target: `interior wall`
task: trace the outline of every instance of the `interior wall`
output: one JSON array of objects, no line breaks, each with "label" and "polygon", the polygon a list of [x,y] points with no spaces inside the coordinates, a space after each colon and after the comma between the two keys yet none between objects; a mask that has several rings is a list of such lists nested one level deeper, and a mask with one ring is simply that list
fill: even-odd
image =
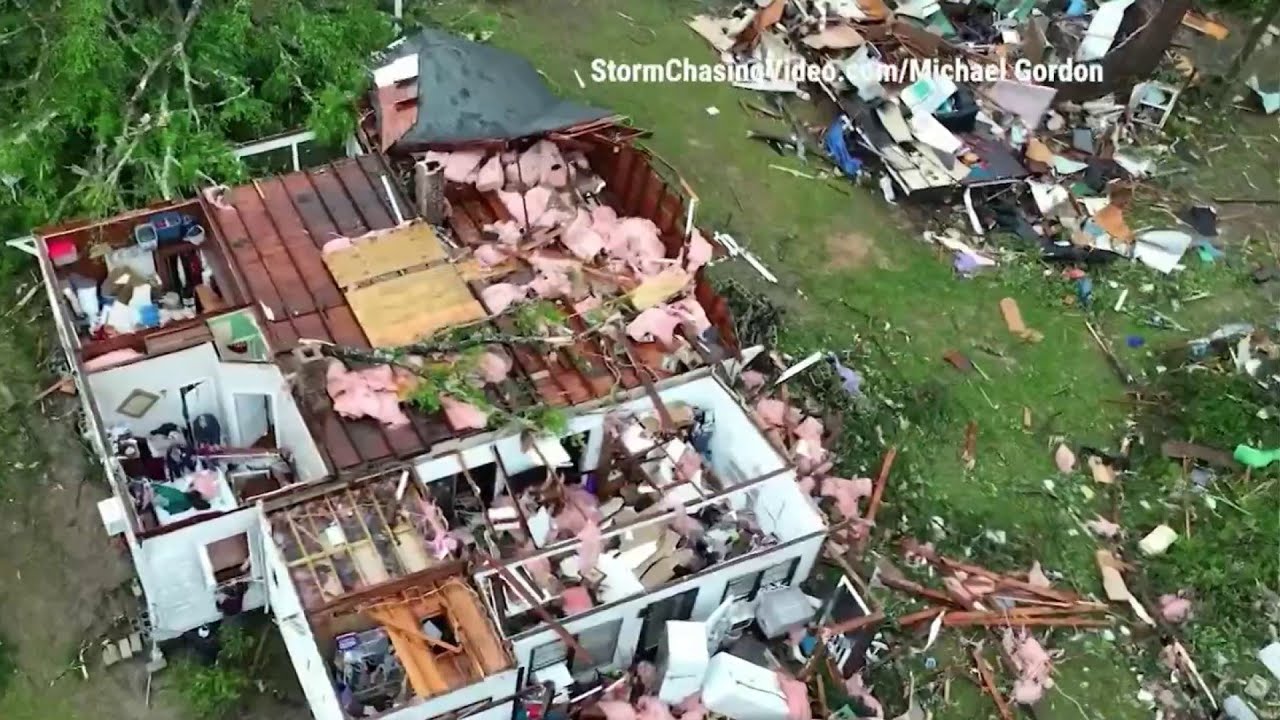
[{"label": "interior wall", "polygon": [[224,407],[228,409],[228,419],[224,427],[229,438],[238,438],[240,429],[234,411],[236,394],[263,394],[272,398],[272,414],[278,446],[292,453],[300,481],[309,482],[325,477],[328,471],[314,439],[306,425],[283,375],[276,365],[268,363],[233,363],[218,363],[218,371]]},{"label": "interior wall", "polygon": [[[205,344],[126,365],[88,374],[88,383],[106,426],[124,424],[137,434],[146,434],[165,422],[182,423],[182,407],[179,390],[184,385],[203,379],[211,381],[211,391],[198,393],[190,405],[191,418],[205,411],[214,414],[220,421],[225,442],[233,444],[240,434],[234,410],[236,393],[261,394],[272,397],[272,412],[278,446],[292,451],[301,482],[307,482],[325,477],[329,472],[279,368],[271,363],[225,363],[220,361],[212,343]],[[142,418],[134,419],[116,412],[119,405],[135,389],[142,389],[162,396]]]},{"label": "interior wall", "polygon": [[[714,419],[714,429],[710,443],[713,471],[730,484],[738,484],[782,468],[787,464],[780,454],[770,445],[739,404],[735,395],[712,376],[708,375],[664,388],[659,392],[665,403],[683,402],[698,409],[709,411]],[[605,411],[594,410],[569,417],[568,430],[560,439],[583,433],[588,433],[584,462],[591,462],[599,456]],[[508,444],[517,450],[504,454],[504,460],[518,455],[519,435],[498,438],[488,437],[461,451],[468,469],[493,462],[492,445]],[[416,466],[420,479],[426,483],[462,471],[454,453],[420,461]],[[656,411],[652,400],[646,395],[617,405],[609,410],[627,413],[646,414]],[[530,460],[513,468],[508,462],[507,471],[513,475],[538,465]]]},{"label": "interior wall", "polygon": [[[690,619],[696,621],[706,620],[723,601],[727,584],[738,577],[752,575],[770,567],[799,558],[797,569],[791,580],[792,587],[805,579],[811,571],[825,536],[817,535],[811,538],[734,563],[723,565],[711,572],[688,578],[681,582],[663,587],[600,611],[562,622],[565,629],[572,635],[621,619],[618,641],[610,669],[624,669],[630,665],[639,644],[643,622],[642,612],[650,605],[664,599],[696,588],[698,592]],[[531,656],[534,649],[558,639],[559,635],[548,626],[533,632],[516,636],[511,640],[517,663],[525,667],[531,667]]]},{"label": "interior wall", "polygon": [[[105,427],[124,425],[136,434],[145,435],[168,421],[183,425],[182,403],[179,388],[197,381],[206,380],[213,384],[213,392],[199,392],[188,409],[192,418],[206,412],[214,414],[226,428],[225,415],[217,388],[219,364],[216,352],[210,343],[125,365],[87,374],[88,383]],[[133,418],[118,412],[119,406],[136,388],[161,396],[142,418]]]},{"label": "interior wall", "polygon": [[826,529],[825,523],[811,502],[797,486],[794,471],[789,471],[762,483],[750,492],[755,496],[754,511],[762,529],[775,534],[784,542]]},{"label": "interior wall", "polygon": [[[708,375],[662,389],[659,393],[665,404],[682,402],[711,414],[714,425],[709,445],[712,470],[729,484],[737,484],[783,468],[787,464],[780,454],[770,445],[739,403],[735,395],[712,376]],[[591,412],[571,418],[569,435],[589,431],[588,452],[599,452],[598,430],[603,422],[604,412]],[[647,394],[617,406],[622,412],[649,413],[657,411]]]},{"label": "interior wall", "polygon": [[215,605],[215,589],[207,582],[200,558],[201,548],[209,543],[241,533],[248,533],[251,565],[249,587],[243,602],[243,610],[247,611],[263,607],[266,601],[265,568],[257,508],[247,508],[219,516],[167,533],[143,539],[135,558],[136,569],[150,606],[157,640],[172,639],[191,629],[220,619],[222,615]]}]

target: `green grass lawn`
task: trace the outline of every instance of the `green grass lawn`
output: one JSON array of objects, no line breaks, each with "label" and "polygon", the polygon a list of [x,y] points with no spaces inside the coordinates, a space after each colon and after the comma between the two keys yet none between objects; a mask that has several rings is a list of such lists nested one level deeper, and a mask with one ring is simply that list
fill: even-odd
[{"label": "green grass lawn", "polygon": [[[931,515],[941,518],[947,533],[941,544],[1009,572],[1024,569],[1036,558],[1082,592],[1100,592],[1093,559],[1094,541],[1078,528],[1081,521],[1109,508],[1109,498],[1083,474],[1061,476],[1050,459],[1058,439],[1115,450],[1130,410],[1123,388],[1084,326],[1091,318],[1135,373],[1154,366],[1153,349],[1186,340],[1187,334],[1144,324],[1154,307],[1191,329],[1208,331],[1219,321],[1258,317],[1267,307],[1242,275],[1248,264],[1238,251],[1227,264],[1203,265],[1191,256],[1176,283],[1137,264],[1122,264],[1095,274],[1095,305],[1091,312],[1063,302],[1074,290],[1051,269],[1015,252],[1001,272],[966,281],[954,278],[949,259],[934,251],[877,192],[843,182],[798,178],[769,166],[782,165],[814,174],[826,166],[817,158],[806,166],[746,138],[747,131],[769,123],[738,104],[754,94],[724,85],[595,84],[589,79],[592,59],[659,63],[673,57],[712,63],[713,51],[683,23],[710,4],[661,0],[561,0],[536,5],[449,1],[432,6],[423,16],[458,30],[493,30],[491,42],[529,57],[559,93],[616,110],[655,134],[646,144],[677,168],[699,195],[699,225],[729,231],[781,279],[770,286],[744,264],[720,265],[715,272],[765,294],[786,311],[780,345],[796,356],[827,349],[864,359],[872,390],[878,381],[928,398],[907,428],[881,411],[845,418],[844,430],[858,450],[842,458],[847,470],[869,470],[879,462],[881,436],[904,447],[886,500],[887,525],[924,537]],[[1135,718],[1151,716],[1137,701],[1136,661],[1119,640],[1057,631],[1047,644],[1066,652],[1058,667],[1059,687],[1036,712],[1042,720],[1085,717]],[[1187,125],[1180,161],[1196,168],[1161,183],[1173,198],[1276,193],[1274,122],[1252,121],[1247,148],[1239,141],[1225,149],[1193,139],[1201,129]],[[925,670],[926,656],[910,656],[894,670],[904,687],[878,687],[881,698],[899,707],[909,672],[926,684],[938,720],[964,720],[994,714],[989,700],[964,678],[970,664],[967,651],[946,662],[958,648],[945,642],[935,654],[939,669]],[[1007,332],[997,304],[1004,296],[1017,299],[1028,324],[1045,334],[1041,343],[1023,344]],[[1230,243],[1265,257],[1275,237],[1264,222],[1247,225],[1254,239],[1230,238]],[[1157,198],[1144,196],[1130,224],[1174,226]],[[976,468],[967,472],[960,461],[965,425],[972,419],[979,427]],[[948,349],[966,353],[986,374],[961,375],[940,359]],[[1159,510],[1167,485],[1150,481],[1141,502]],[[949,705],[941,706],[941,681],[953,676]],[[1124,314],[1110,310],[1125,287],[1130,290]],[[1154,511],[1138,514],[1148,529],[1159,521]],[[1127,335],[1141,335],[1144,347],[1128,349]],[[1195,651],[1215,652],[1230,642],[1195,647]],[[1030,409],[1034,426],[1023,428],[1023,407]],[[1214,159],[1206,168],[1188,148]],[[1200,292],[1211,294],[1202,300],[1174,303]],[[1248,182],[1240,170],[1254,168]]]}]

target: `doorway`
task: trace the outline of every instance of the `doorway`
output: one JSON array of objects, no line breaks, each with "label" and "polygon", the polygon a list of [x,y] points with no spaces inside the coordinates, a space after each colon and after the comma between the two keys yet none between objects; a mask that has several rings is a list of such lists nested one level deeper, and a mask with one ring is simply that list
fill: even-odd
[{"label": "doorway", "polygon": [[244,448],[273,449],[277,447],[271,395],[265,394],[234,393],[234,409],[237,432],[237,446]]}]

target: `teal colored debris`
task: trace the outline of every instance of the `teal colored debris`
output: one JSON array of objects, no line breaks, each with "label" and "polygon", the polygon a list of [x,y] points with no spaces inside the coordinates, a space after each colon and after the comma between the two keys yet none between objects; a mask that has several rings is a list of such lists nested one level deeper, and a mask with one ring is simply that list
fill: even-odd
[{"label": "teal colored debris", "polygon": [[937,12],[929,17],[927,25],[929,29],[946,38],[953,38],[958,37],[958,33],[947,17],[944,12]]},{"label": "teal colored debris", "polygon": [[1235,460],[1251,468],[1262,469],[1274,462],[1280,461],[1280,448],[1269,450],[1260,450],[1241,444],[1236,447],[1234,453]]},{"label": "teal colored debris", "polygon": [[1021,21],[1029,17],[1032,11],[1037,4],[1037,0],[998,0],[996,8],[1001,15]]}]

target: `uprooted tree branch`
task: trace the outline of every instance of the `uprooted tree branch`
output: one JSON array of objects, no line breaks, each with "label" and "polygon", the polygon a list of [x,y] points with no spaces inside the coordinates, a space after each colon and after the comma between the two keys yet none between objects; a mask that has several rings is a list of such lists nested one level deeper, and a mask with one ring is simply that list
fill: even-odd
[{"label": "uprooted tree branch", "polygon": [[14,80],[0,86],[0,175],[10,196],[0,206],[0,229],[15,235],[34,226],[73,216],[100,216],[165,197],[187,194],[207,178],[232,181],[243,176],[243,168],[232,152],[233,145],[306,125],[327,142],[340,142],[354,125],[354,99],[365,86],[367,59],[394,37],[390,21],[376,0],[275,0],[269,3],[216,0],[63,0],[57,3],[20,2],[0,16],[0,72]]}]

